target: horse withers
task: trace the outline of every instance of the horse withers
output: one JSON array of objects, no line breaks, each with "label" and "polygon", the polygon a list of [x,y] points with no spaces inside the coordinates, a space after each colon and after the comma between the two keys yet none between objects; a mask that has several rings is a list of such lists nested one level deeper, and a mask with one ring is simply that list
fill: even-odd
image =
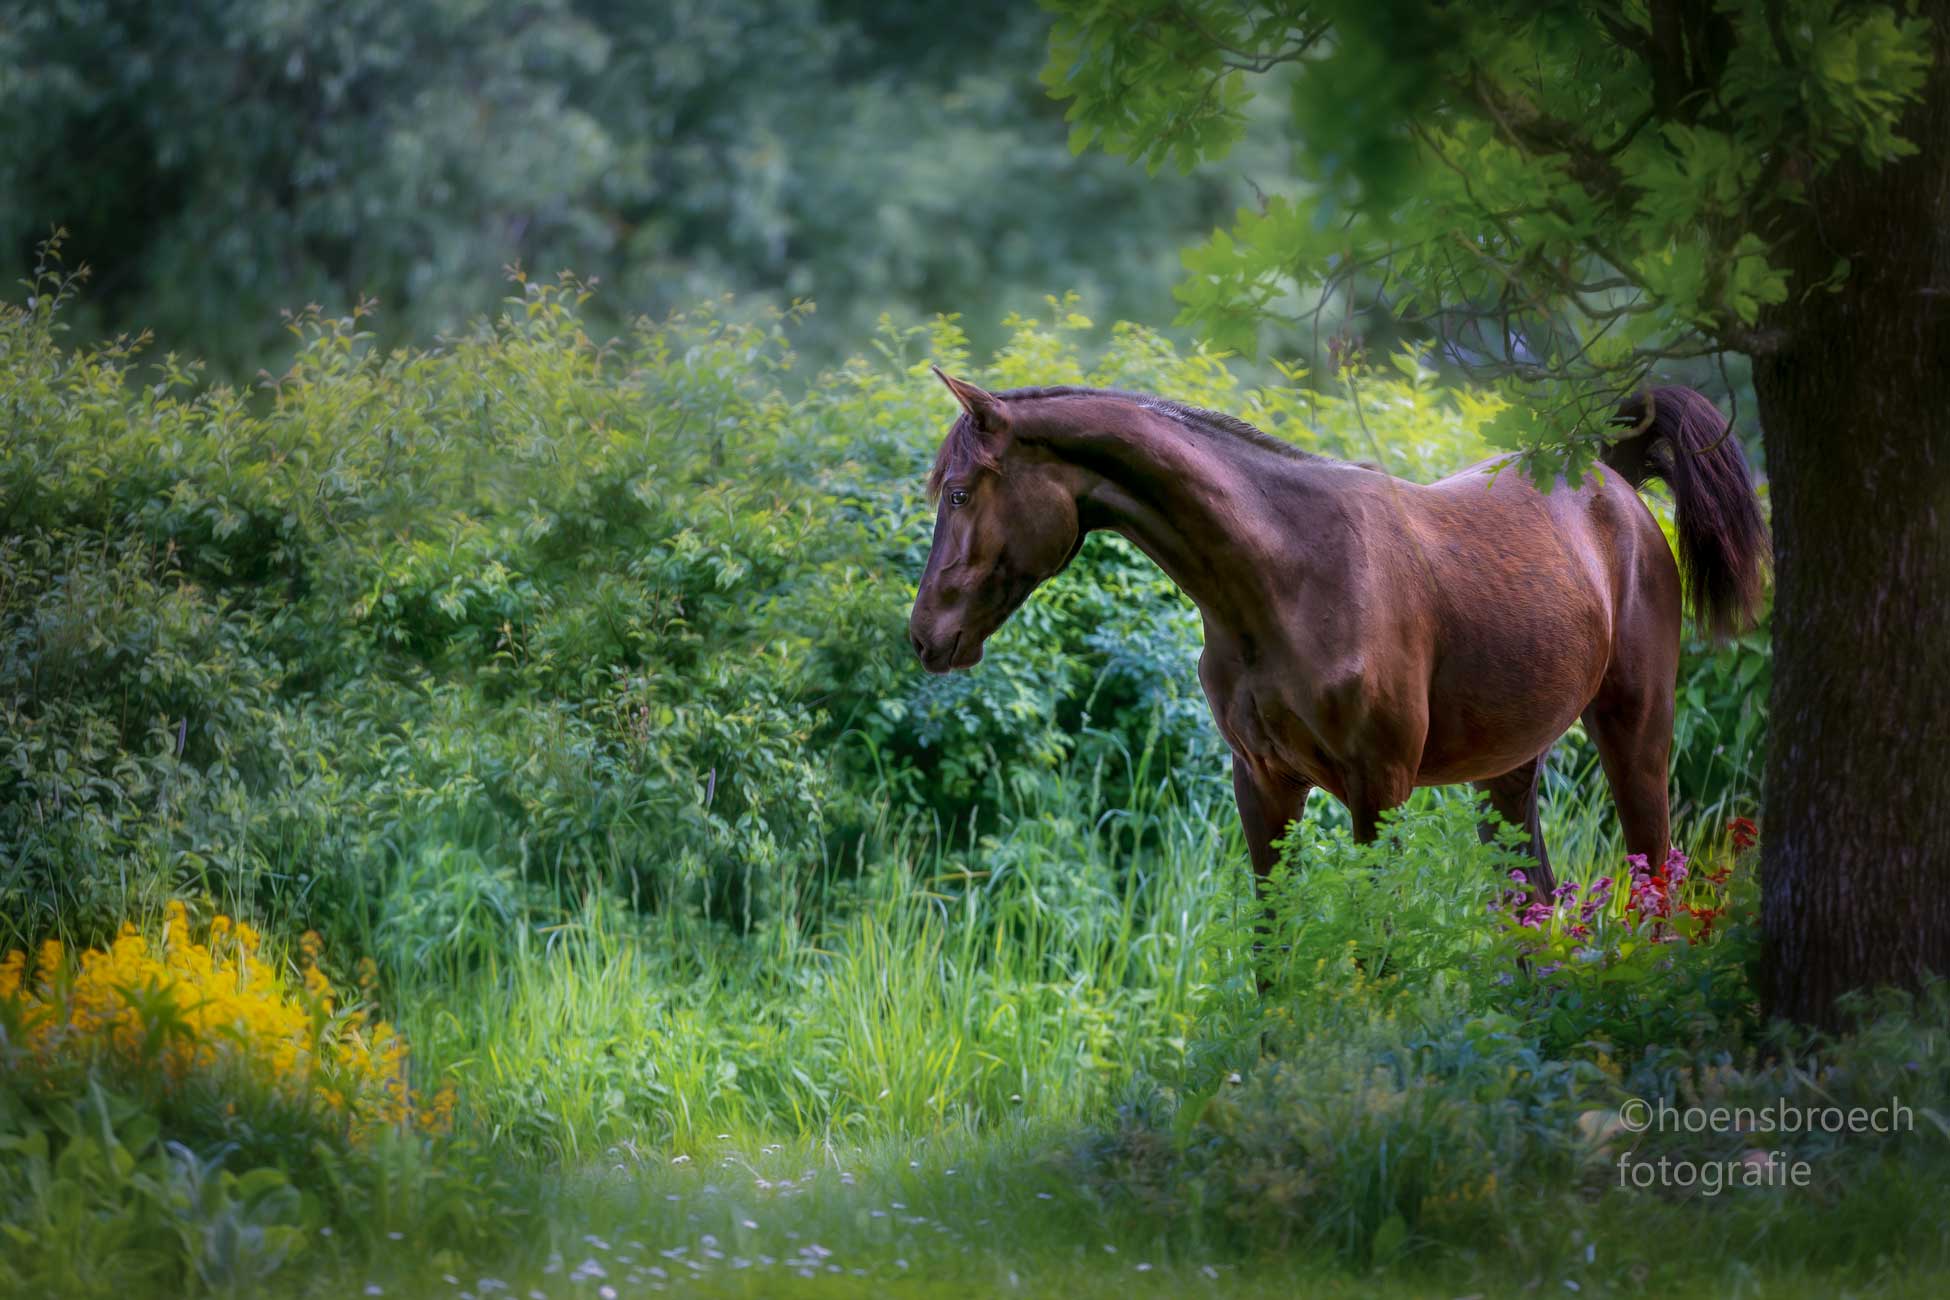
[{"label": "horse withers", "polygon": [[1769,560],[1768,534],[1739,444],[1710,400],[1689,388],[1659,387],[1623,402],[1617,419],[1628,427],[1602,458],[1611,471],[1545,492],[1495,459],[1426,486],[1301,451],[1232,417],[1141,394],[1067,386],[990,392],[936,371],[963,409],[938,451],[928,488],[940,508],[908,631],[923,666],[936,673],[975,666],[989,637],[1038,586],[1064,569],[1092,529],[1117,531],[1153,559],[1196,604],[1205,624],[1199,676],[1220,734],[1232,750],[1234,791],[1254,869],[1263,876],[1277,860],[1274,845],[1317,786],[1347,805],[1358,840],[1372,840],[1380,813],[1405,801],[1415,786],[1472,782],[1498,815],[1528,832],[1536,897],[1554,886],[1538,816],[1539,769],[1551,744],[1579,717],[1597,746],[1630,851],[1662,863],[1669,846],[1668,770],[1681,625],[1681,579],[1670,546],[1635,488],[1653,476],[1671,486],[1689,606],[1699,626],[1721,635],[1754,617]]}]

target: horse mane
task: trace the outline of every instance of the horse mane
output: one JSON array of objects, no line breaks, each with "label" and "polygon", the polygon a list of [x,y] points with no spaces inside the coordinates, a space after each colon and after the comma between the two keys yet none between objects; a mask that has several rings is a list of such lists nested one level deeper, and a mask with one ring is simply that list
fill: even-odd
[{"label": "horse mane", "polygon": [[[1005,403],[1072,397],[1089,397],[1119,399],[1168,418],[1187,428],[1232,438],[1256,448],[1300,460],[1319,460],[1315,455],[1267,433],[1244,420],[1225,413],[1194,406],[1152,394],[1079,386],[1041,386],[999,391],[993,395]],[[927,485],[928,499],[936,500],[954,466],[972,464],[989,473],[999,470],[999,462],[983,441],[972,419],[964,413],[958,418],[938,451]]]}]

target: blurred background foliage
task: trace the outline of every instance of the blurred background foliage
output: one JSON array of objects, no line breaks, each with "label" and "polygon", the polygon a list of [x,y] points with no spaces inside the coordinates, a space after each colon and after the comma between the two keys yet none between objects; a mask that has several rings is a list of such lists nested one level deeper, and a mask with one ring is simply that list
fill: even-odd
[{"label": "blurred background foliage", "polygon": [[820,311],[794,338],[820,362],[854,351],[884,310],[909,323],[968,308],[977,345],[992,346],[1005,311],[1032,309],[1044,293],[1077,288],[1109,315],[1156,319],[1178,272],[1178,254],[1254,198],[1250,176],[1284,175],[1276,132],[1254,133],[1229,162],[1163,178],[1108,156],[1069,157],[1061,109],[1037,82],[1049,20],[1033,5],[984,0],[951,6],[870,4],[857,0],[244,0],[73,0],[36,4],[0,5],[0,251],[20,268],[57,223],[71,230],[70,255],[100,272],[73,323],[95,337],[152,328],[160,348],[203,357],[217,374],[241,379],[290,355],[278,312],[316,302],[336,311],[367,295],[385,304],[373,326],[388,345],[454,331],[493,306],[500,268],[518,261],[546,275],[565,266],[606,285],[591,309],[592,333],[726,292],[777,305],[815,299]]}]

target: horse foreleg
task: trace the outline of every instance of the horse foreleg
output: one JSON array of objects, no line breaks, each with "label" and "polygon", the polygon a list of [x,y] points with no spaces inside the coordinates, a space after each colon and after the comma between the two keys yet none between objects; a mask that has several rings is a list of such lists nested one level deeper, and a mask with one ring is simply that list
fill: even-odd
[{"label": "horse foreleg", "polygon": [[[1268,895],[1268,876],[1280,857],[1276,846],[1293,821],[1301,817],[1311,784],[1276,778],[1268,780],[1258,778],[1248,760],[1235,753],[1232,766],[1235,797],[1255,878],[1255,896],[1263,905],[1262,921],[1256,928],[1261,938],[1254,946],[1256,952],[1262,951],[1274,928],[1275,909]],[[1270,983],[1262,971],[1255,979],[1262,995]]]},{"label": "horse foreleg", "polygon": [[[1545,755],[1540,756],[1498,777],[1472,783],[1477,790],[1487,795],[1493,810],[1501,820],[1526,831],[1530,838],[1529,852],[1538,864],[1530,874],[1530,897],[1535,901],[1547,900],[1554,887],[1554,876],[1549,862],[1539,816],[1539,790]],[[1486,845],[1494,839],[1497,829],[1495,821],[1487,820],[1479,825],[1479,835]]]},{"label": "horse foreleg", "polygon": [[1377,838],[1380,814],[1406,802],[1414,788],[1414,769],[1407,766],[1377,766],[1372,770],[1350,773],[1347,780],[1346,805],[1350,815],[1354,839],[1359,843],[1371,843]]},{"label": "horse foreleg", "polygon": [[1248,760],[1235,753],[1232,770],[1235,799],[1256,881],[1256,890],[1263,895],[1267,877],[1279,858],[1276,844],[1285,834],[1291,822],[1299,818],[1312,787],[1306,783],[1276,778],[1262,779],[1257,776]]}]

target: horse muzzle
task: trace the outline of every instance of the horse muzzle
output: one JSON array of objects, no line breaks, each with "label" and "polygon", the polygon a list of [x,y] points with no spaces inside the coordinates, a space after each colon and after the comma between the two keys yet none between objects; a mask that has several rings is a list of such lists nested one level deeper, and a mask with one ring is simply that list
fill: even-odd
[{"label": "horse muzzle", "polygon": [[923,668],[931,674],[944,674],[957,669],[969,668],[980,662],[983,655],[984,639],[970,636],[963,630],[958,630],[943,638],[929,638],[910,627],[909,639]]}]

